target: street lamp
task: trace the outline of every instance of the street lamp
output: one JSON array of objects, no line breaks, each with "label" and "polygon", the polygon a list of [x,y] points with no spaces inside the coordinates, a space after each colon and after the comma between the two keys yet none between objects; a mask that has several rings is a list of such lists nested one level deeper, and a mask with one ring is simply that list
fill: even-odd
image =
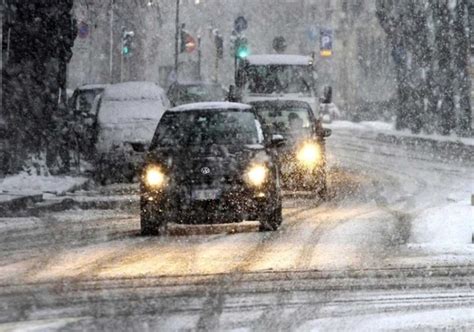
[{"label": "street lamp", "polygon": [[179,10],[180,4],[180,0],[176,0],[176,11],[175,30],[175,61],[174,68],[175,72],[176,80],[178,79],[178,63],[179,47],[180,27]]}]

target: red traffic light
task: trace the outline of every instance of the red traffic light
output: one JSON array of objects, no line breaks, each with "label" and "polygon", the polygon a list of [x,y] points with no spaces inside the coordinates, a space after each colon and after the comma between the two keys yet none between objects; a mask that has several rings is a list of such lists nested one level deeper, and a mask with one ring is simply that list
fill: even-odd
[{"label": "red traffic light", "polygon": [[183,29],[181,31],[181,45],[180,49],[181,53],[183,52],[192,53],[197,47],[197,43],[195,39],[187,32]]},{"label": "red traffic light", "polygon": [[187,34],[186,36],[185,43],[185,50],[187,53],[191,53],[197,48],[197,44],[195,40],[191,35]]}]

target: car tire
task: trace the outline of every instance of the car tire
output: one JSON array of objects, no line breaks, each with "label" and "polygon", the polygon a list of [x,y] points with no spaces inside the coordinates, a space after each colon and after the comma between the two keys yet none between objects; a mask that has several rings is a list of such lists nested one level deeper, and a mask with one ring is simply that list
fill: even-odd
[{"label": "car tire", "polygon": [[108,176],[105,175],[109,172],[108,171],[106,165],[106,164],[102,158],[96,160],[94,164],[95,168],[93,174],[94,181],[99,184],[103,186],[107,185]]},{"label": "car tire", "polygon": [[279,201],[277,206],[276,207],[272,207],[268,212],[264,213],[260,219],[260,224],[259,231],[263,232],[270,231],[276,231],[282,223],[283,220],[282,215],[282,205],[281,201]]},{"label": "car tire", "polygon": [[160,212],[153,208],[146,207],[141,208],[140,216],[141,234],[145,236],[164,236],[167,232],[168,219]]},{"label": "car tire", "polygon": [[328,183],[324,182],[318,193],[319,198],[323,201],[327,201],[329,198],[327,184]]}]

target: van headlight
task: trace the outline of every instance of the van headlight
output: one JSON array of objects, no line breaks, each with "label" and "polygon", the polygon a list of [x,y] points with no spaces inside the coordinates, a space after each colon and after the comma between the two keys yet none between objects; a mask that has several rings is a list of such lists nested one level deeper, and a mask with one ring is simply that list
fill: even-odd
[{"label": "van headlight", "polygon": [[148,166],[145,171],[144,178],[146,185],[151,188],[156,189],[163,187],[165,183],[165,175],[160,168],[161,167],[155,166]]},{"label": "van headlight", "polygon": [[245,177],[246,181],[250,184],[257,187],[261,186],[266,180],[268,176],[268,169],[265,165],[261,164],[255,164],[257,165],[252,165],[247,171]]},{"label": "van headlight", "polygon": [[319,163],[320,163],[322,157],[320,148],[317,144],[313,143],[305,143],[298,151],[296,157],[299,163],[305,167],[309,168],[313,168],[314,167]]}]

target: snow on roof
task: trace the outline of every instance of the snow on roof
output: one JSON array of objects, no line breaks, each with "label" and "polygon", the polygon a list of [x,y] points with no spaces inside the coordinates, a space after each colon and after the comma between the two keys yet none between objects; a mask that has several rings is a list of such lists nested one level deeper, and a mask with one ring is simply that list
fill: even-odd
[{"label": "snow on roof", "polygon": [[139,100],[143,99],[160,100],[163,94],[164,94],[164,90],[155,83],[153,82],[140,82],[130,82],[120,83],[108,86],[106,88],[103,95],[103,100],[115,100],[119,101],[132,100]]},{"label": "snow on roof", "polygon": [[110,85],[108,84],[86,84],[77,88],[80,90],[91,90],[100,89],[104,89]]},{"label": "snow on roof", "polygon": [[211,110],[216,109],[225,110],[229,109],[246,110],[251,108],[251,106],[246,104],[227,102],[202,102],[198,103],[194,103],[182,105],[173,108],[169,111],[182,111],[205,110]]},{"label": "snow on roof", "polygon": [[252,65],[308,65],[312,63],[312,58],[308,56],[299,55],[281,54],[266,54],[262,55],[250,55],[245,59]]}]

